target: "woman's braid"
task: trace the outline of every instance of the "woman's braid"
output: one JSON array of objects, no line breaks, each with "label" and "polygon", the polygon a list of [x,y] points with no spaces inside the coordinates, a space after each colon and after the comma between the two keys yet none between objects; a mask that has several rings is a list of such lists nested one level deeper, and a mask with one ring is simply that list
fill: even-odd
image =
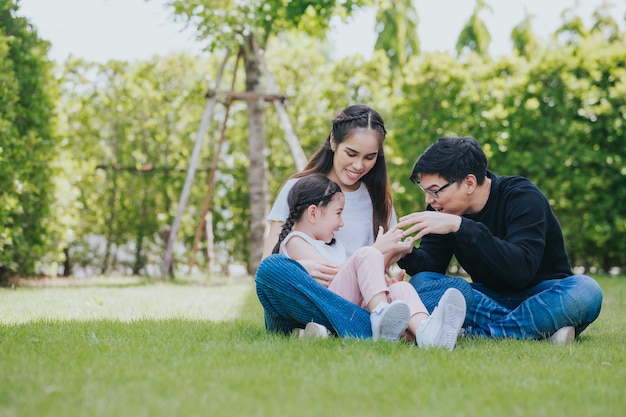
[{"label": "woman's braid", "polygon": [[366,127],[373,129],[379,128],[383,133],[383,137],[387,133],[386,129],[384,125],[381,121],[372,118],[371,112],[365,112],[350,116],[343,114],[338,116],[332,120],[333,126],[333,131],[339,125],[354,121],[361,120],[366,120]]}]

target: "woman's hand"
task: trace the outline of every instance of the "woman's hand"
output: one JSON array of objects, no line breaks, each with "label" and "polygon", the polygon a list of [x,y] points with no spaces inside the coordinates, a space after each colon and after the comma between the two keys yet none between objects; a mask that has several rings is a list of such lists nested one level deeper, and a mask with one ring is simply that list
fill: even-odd
[{"label": "woman's hand", "polygon": [[338,266],[313,260],[299,260],[298,262],[302,265],[313,278],[316,281],[325,287],[328,287],[336,274],[338,270]]}]

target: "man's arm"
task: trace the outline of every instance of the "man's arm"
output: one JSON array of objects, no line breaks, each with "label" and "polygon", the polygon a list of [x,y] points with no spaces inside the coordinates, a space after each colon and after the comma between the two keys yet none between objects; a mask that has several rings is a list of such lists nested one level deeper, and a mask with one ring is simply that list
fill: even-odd
[{"label": "man's arm", "polygon": [[461,227],[455,235],[458,244],[457,257],[461,265],[472,277],[474,281],[487,283],[491,281],[503,283],[516,288],[524,288],[536,275],[542,256],[545,244],[544,220],[525,209],[525,214],[508,224],[509,228],[503,237],[495,236],[486,225],[468,219],[464,219]]},{"label": "man's arm", "polygon": [[452,255],[452,248],[449,235],[427,235],[419,241],[419,246],[412,249],[413,250],[397,262],[401,269],[405,269],[407,273],[411,276],[424,271],[441,273],[445,274],[449,265]]}]

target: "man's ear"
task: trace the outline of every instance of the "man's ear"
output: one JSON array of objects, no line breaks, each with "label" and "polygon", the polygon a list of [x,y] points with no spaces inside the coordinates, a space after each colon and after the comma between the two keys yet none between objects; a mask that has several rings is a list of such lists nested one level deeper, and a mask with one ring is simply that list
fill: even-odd
[{"label": "man's ear", "polygon": [[469,174],[464,178],[463,183],[463,184],[467,189],[467,194],[470,194],[474,192],[478,186],[477,180],[474,174]]}]

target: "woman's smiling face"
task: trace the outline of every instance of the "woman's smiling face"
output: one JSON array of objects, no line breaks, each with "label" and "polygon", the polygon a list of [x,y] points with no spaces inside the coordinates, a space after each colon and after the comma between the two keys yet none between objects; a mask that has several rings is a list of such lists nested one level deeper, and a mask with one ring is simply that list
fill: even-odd
[{"label": "woman's smiling face", "polygon": [[359,188],[362,177],[368,173],[375,165],[378,155],[380,145],[376,134],[373,130],[360,129],[355,131],[352,135],[338,145],[334,146],[333,168],[328,174],[329,179],[335,181],[343,190],[353,191]]}]

